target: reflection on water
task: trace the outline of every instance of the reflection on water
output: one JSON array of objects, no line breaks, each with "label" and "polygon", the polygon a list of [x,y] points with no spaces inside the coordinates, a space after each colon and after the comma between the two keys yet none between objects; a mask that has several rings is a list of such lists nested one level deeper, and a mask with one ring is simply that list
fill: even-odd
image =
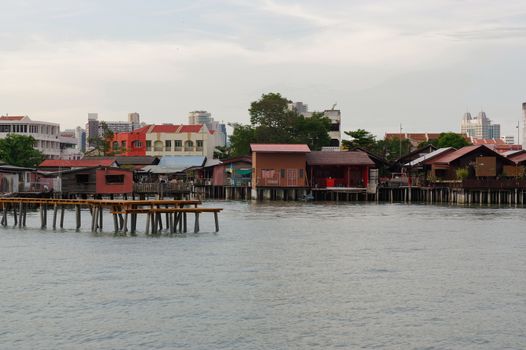
[{"label": "reflection on water", "polygon": [[[96,236],[87,232],[4,229],[0,232],[0,314],[0,344],[7,349],[53,349],[57,348],[100,349],[287,349],[367,348],[404,349],[526,349],[526,249],[524,208],[470,208],[441,206],[388,204],[267,203],[214,202],[206,205],[225,207],[220,217],[221,232],[213,234],[213,220],[203,216],[202,233],[175,237],[148,238],[144,236],[121,238],[106,234]],[[35,215],[29,219],[37,226]]]}]

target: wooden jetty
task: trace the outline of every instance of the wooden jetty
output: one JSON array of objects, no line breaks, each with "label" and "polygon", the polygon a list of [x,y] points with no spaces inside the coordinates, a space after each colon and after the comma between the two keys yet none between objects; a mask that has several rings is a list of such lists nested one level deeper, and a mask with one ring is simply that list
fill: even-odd
[{"label": "wooden jetty", "polygon": [[[214,213],[215,232],[219,231],[218,213],[223,209],[219,208],[209,208],[199,207],[201,200],[155,200],[81,199],[20,198],[0,198],[0,207],[2,211],[0,222],[0,226],[7,227],[8,223],[9,213],[12,213],[13,225],[20,228],[26,227],[26,221],[28,208],[38,208],[40,215],[40,221],[42,230],[48,226],[48,210],[53,211],[52,222],[52,228],[57,229],[57,220],[60,228],[64,228],[65,208],[70,207],[75,207],[75,229],[80,230],[82,222],[82,207],[88,208],[91,215],[91,232],[102,232],[104,222],[103,217],[105,208],[113,217],[113,233],[136,235],[137,231],[137,217],[141,214],[146,215],[146,221],[145,234],[160,234],[164,229],[170,233],[187,233],[188,214],[194,214],[194,232],[200,232],[200,213]],[[163,213],[165,218],[163,226]]]}]

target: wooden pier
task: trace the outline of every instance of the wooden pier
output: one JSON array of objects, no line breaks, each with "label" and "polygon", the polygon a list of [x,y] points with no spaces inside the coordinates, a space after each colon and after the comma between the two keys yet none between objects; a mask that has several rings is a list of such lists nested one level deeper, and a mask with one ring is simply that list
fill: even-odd
[{"label": "wooden pier", "polygon": [[[169,233],[186,233],[188,224],[188,214],[194,214],[194,232],[200,232],[200,213],[214,213],[215,232],[219,231],[218,213],[223,209],[219,208],[209,208],[199,207],[202,201],[196,200],[112,200],[96,199],[92,200],[76,199],[23,198],[0,198],[0,207],[2,211],[0,222],[0,226],[9,227],[9,217],[12,216],[14,227],[26,227],[27,210],[35,208],[39,210],[41,230],[48,227],[48,210],[53,211],[51,228],[56,229],[58,224],[60,229],[64,228],[65,209],[72,206],[75,211],[75,229],[80,230],[82,223],[82,213],[81,208],[89,208],[91,229],[92,232],[102,232],[104,222],[103,217],[105,210],[113,216],[113,230],[114,234],[137,235],[137,221],[138,215],[146,215],[146,221],[145,234],[159,234],[164,230]],[[163,213],[165,219],[163,225]]]}]

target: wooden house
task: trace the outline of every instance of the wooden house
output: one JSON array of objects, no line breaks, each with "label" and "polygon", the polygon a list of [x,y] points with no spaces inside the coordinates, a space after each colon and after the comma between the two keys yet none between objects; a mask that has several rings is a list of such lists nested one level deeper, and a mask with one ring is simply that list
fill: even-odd
[{"label": "wooden house", "polygon": [[444,154],[432,159],[426,161],[423,163],[431,168],[430,178],[440,180],[457,180],[460,176],[457,170],[461,169],[467,172],[463,178],[494,178],[500,176],[507,176],[504,171],[504,166],[515,166],[514,162],[495,151],[483,145],[474,146],[466,146],[456,151]]},{"label": "wooden house", "polygon": [[369,179],[369,169],[375,167],[375,163],[370,159],[366,153],[358,151],[340,152],[318,151],[313,151],[306,155],[307,166],[311,186],[317,188],[343,187],[350,188],[356,187],[363,188],[367,187]]},{"label": "wooden house", "polygon": [[133,191],[133,172],[129,170],[112,167],[96,166],[97,167],[82,168],[64,171],[52,174],[60,179],[60,191],[65,194],[74,195],[116,195],[131,194]]},{"label": "wooden house", "polygon": [[248,186],[250,183],[252,175],[252,159],[248,156],[243,156],[225,160],[213,167],[213,171],[212,182],[213,186]]},{"label": "wooden house", "polygon": [[[306,194],[301,191],[295,191],[295,189],[306,189],[309,185],[307,180],[306,169],[306,155],[311,152],[307,144],[251,144],[252,160],[252,198],[273,198],[275,192],[278,199],[282,195],[288,198],[295,198]],[[286,189],[294,189],[293,191],[282,192]]]},{"label": "wooden house", "polygon": [[43,161],[38,168],[43,171],[60,171],[74,169],[94,167],[102,166],[103,167],[118,167],[118,163],[113,157],[109,158],[99,157],[90,157],[86,159],[76,160],[47,159]]}]

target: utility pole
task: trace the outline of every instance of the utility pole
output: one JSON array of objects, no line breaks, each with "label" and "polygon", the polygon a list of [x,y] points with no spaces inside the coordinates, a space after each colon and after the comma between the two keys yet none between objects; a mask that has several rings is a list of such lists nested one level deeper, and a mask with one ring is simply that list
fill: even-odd
[{"label": "utility pole", "polygon": [[401,159],[402,155],[402,125],[400,122],[400,133],[399,144],[400,142],[399,151],[399,156]]},{"label": "utility pole", "polygon": [[520,144],[519,132],[520,128],[520,120],[518,120],[516,128],[517,128],[517,141],[516,143],[517,145]]}]

